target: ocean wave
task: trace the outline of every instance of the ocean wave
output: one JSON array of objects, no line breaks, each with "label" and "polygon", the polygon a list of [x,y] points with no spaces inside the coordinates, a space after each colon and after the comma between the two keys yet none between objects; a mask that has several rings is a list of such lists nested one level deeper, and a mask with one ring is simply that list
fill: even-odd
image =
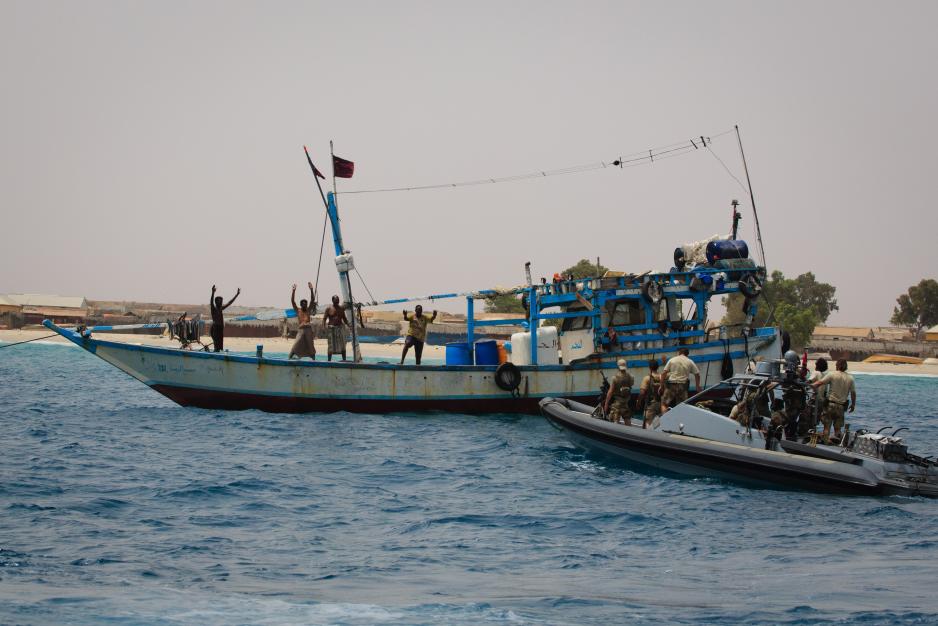
[{"label": "ocean wave", "polygon": [[[8,352],[0,364],[0,427],[4,433],[0,470],[0,623],[149,624],[514,624],[775,624],[934,623],[933,581],[938,572],[938,522],[933,501],[910,497],[846,497],[748,487],[710,479],[679,478],[633,468],[582,452],[540,417],[360,416],[341,413],[311,417],[180,408],[88,354],[36,349]],[[922,378],[860,375],[855,428],[904,424],[913,453],[938,449],[938,388]]]}]

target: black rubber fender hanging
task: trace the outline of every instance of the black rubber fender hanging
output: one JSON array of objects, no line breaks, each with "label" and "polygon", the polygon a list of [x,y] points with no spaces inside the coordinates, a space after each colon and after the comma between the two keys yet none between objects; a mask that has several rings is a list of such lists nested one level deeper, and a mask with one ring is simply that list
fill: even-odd
[{"label": "black rubber fender hanging", "polygon": [[506,362],[498,366],[495,373],[494,379],[497,386],[501,389],[507,391],[514,391],[520,385],[522,378],[519,368],[514,363]]},{"label": "black rubber fender hanging", "polygon": [[751,274],[739,279],[739,288],[741,293],[748,299],[756,298],[761,294],[762,288],[761,283],[757,277]]},{"label": "black rubber fender hanging", "polygon": [[657,305],[663,299],[663,287],[658,281],[650,280],[643,284],[642,289],[642,295],[650,304]]}]

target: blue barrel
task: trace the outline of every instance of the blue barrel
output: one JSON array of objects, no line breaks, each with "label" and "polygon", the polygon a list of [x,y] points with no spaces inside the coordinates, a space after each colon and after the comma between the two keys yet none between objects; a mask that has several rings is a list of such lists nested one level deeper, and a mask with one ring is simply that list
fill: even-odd
[{"label": "blue barrel", "polygon": [[445,361],[446,365],[472,365],[472,359],[468,343],[461,342],[455,343],[447,343],[445,349]]},{"label": "blue barrel", "polygon": [[712,264],[719,260],[734,259],[747,259],[749,255],[748,247],[745,241],[741,240],[716,240],[708,243],[706,249],[706,256],[708,263]]},{"label": "blue barrel", "polygon": [[475,342],[475,361],[476,365],[498,365],[499,363],[497,342],[494,340],[481,340]]}]

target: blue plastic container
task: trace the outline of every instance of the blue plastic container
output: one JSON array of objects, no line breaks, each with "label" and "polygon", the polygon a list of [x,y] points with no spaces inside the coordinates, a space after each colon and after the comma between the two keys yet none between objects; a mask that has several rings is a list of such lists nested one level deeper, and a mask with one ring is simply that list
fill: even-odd
[{"label": "blue plastic container", "polygon": [[706,249],[706,256],[708,263],[712,264],[719,260],[736,259],[747,259],[749,255],[748,247],[745,241],[741,240],[716,240],[708,243]]},{"label": "blue plastic container", "polygon": [[495,340],[480,340],[475,342],[475,361],[476,365],[498,365],[499,361],[497,343]]},{"label": "blue plastic container", "polygon": [[447,343],[445,349],[445,361],[446,365],[472,365],[472,358],[468,343],[462,342]]}]

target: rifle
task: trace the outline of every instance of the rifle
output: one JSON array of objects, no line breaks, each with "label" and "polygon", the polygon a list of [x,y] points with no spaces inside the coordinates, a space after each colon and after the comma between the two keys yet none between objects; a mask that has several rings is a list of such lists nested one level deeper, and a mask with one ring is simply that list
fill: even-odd
[{"label": "rifle", "polygon": [[604,406],[606,397],[610,387],[610,383],[605,375],[604,371],[600,371],[603,381],[600,387],[600,392],[598,398],[597,406],[592,413],[593,416],[598,416],[606,420],[606,416]]}]

